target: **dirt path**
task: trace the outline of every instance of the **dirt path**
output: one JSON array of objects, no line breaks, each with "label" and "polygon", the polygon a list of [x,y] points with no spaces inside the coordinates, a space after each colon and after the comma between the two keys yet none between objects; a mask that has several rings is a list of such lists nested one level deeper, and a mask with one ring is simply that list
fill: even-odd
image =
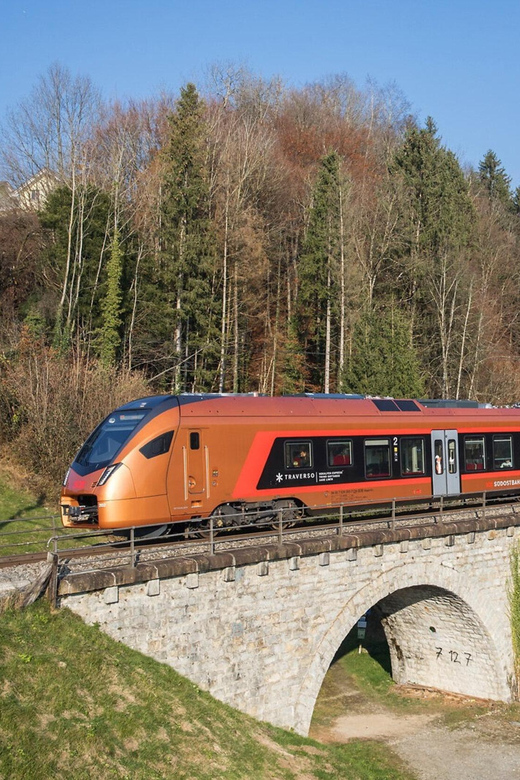
[{"label": "dirt path", "polygon": [[503,742],[495,736],[492,741],[485,739],[479,729],[461,728],[454,730],[434,726],[408,735],[392,739],[389,744],[412,769],[420,780],[515,780],[520,777],[520,745]]},{"label": "dirt path", "polygon": [[[407,713],[375,703],[366,697],[344,677],[335,681],[320,697],[321,716],[313,720],[310,736],[326,743],[341,743],[354,739],[373,739],[384,742],[407,764],[418,780],[520,780],[520,721],[511,720],[511,710],[501,705],[485,707],[480,702],[474,705],[456,697],[440,695],[436,693],[402,691],[407,694],[425,699],[431,698],[432,711]],[[463,716],[449,719],[456,725],[446,725],[448,715],[456,714],[463,710]],[[326,717],[327,712],[334,714],[331,718]]]},{"label": "dirt path", "polygon": [[312,735],[324,742],[345,742],[351,739],[376,739],[387,743],[409,766],[419,780],[513,780],[520,779],[520,725],[506,724],[506,733],[496,733],[496,729],[481,728],[480,724],[454,728],[443,726],[438,716],[428,715],[401,715],[390,712],[380,711],[340,716],[334,720],[329,728],[320,728]]}]

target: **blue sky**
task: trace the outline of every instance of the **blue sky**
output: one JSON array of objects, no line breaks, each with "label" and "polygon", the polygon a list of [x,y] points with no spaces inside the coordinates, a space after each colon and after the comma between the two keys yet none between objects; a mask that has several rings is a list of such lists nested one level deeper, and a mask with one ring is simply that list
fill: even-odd
[{"label": "blue sky", "polygon": [[213,63],[244,64],[260,77],[280,76],[286,83],[299,87],[333,74],[348,74],[360,88],[369,76],[381,85],[395,81],[422,122],[427,115],[433,116],[445,144],[464,162],[476,166],[487,150],[493,148],[516,186],[520,186],[520,0],[266,0],[19,0],[8,0],[1,14],[0,41],[0,124],[7,110],[25,98],[53,61],[68,67],[73,74],[88,75],[106,98],[141,98],[157,94],[163,89],[176,92],[188,79],[200,83]]}]

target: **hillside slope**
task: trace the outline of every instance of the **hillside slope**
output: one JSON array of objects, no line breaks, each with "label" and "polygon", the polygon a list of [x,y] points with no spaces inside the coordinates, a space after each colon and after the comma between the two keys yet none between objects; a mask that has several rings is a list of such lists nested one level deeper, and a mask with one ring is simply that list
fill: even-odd
[{"label": "hillside slope", "polygon": [[401,770],[398,760],[376,743],[360,742],[342,746],[328,746],[258,722],[218,702],[170,668],[156,662],[108,638],[97,627],[89,627],[67,610],[52,612],[46,603],[40,602],[29,609],[0,615],[0,776],[1,780],[46,780],[50,777],[68,777],[74,780],[95,780],[103,778],[128,778],[134,780],[203,780],[251,778],[258,780],[331,780],[342,778],[353,780],[404,780],[411,776]]}]

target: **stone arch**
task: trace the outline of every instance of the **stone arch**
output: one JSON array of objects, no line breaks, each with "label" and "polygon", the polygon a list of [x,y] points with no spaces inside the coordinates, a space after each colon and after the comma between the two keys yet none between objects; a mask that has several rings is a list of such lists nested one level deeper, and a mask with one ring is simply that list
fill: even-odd
[{"label": "stone arch", "polygon": [[295,707],[295,730],[307,735],[316,700],[325,675],[340,644],[359,618],[376,604],[380,604],[383,625],[390,650],[394,678],[398,683],[410,682],[483,698],[510,701],[511,693],[508,677],[510,646],[510,628],[506,618],[497,626],[497,615],[507,616],[507,609],[500,609],[482,598],[477,584],[451,566],[431,560],[426,568],[408,561],[387,571],[352,595],[332,621],[317,649],[303,680]]},{"label": "stone arch", "polygon": [[499,672],[494,644],[482,621],[464,600],[450,591],[431,585],[409,587],[395,591],[379,603],[383,625],[391,654],[393,679],[398,683],[411,683],[478,697],[493,699],[500,698]]}]

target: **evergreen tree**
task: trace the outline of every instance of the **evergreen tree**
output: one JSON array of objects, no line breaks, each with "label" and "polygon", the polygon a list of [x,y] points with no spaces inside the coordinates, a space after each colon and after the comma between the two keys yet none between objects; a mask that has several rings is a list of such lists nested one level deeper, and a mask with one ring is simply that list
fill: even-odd
[{"label": "evergreen tree", "polygon": [[515,214],[520,214],[520,186],[515,189],[513,197],[513,209]]},{"label": "evergreen tree", "polygon": [[441,145],[435,124],[429,117],[423,130],[414,126],[408,130],[403,145],[395,154],[393,170],[401,175],[409,191],[411,208],[410,235],[411,251],[417,253],[425,252],[434,259],[444,252],[455,250],[468,242],[474,215],[467,182],[454,153]]},{"label": "evergreen tree", "polygon": [[364,314],[358,322],[354,330],[352,353],[348,364],[344,382],[346,391],[352,392],[403,398],[424,396],[424,383],[421,373],[419,360],[411,338],[411,330],[409,321],[393,307],[390,311],[377,311]]},{"label": "evergreen tree", "polygon": [[208,176],[206,166],[206,129],[204,119],[204,106],[193,83],[183,88],[175,111],[169,118],[169,139],[163,154],[164,170],[162,186],[161,245],[161,268],[159,280],[162,291],[157,309],[158,316],[157,329],[161,343],[169,347],[173,366],[172,389],[177,391],[210,389],[217,366],[217,340],[214,281],[215,265],[214,245],[210,218]]},{"label": "evergreen tree", "polygon": [[408,272],[413,279],[413,297],[418,331],[421,336],[423,349],[432,367],[432,385],[428,391],[446,397],[451,396],[453,382],[460,366],[462,343],[458,315],[467,310],[465,296],[467,287],[464,283],[476,217],[466,180],[455,155],[441,144],[431,119],[424,129],[409,127],[402,147],[395,154],[393,172],[402,178],[409,197],[408,234]]},{"label": "evergreen tree", "polygon": [[302,354],[294,319],[289,324],[287,337],[281,349],[283,366],[283,370],[280,378],[279,391],[282,395],[288,395],[303,392],[306,386],[306,380],[307,372],[303,352]]},{"label": "evergreen tree", "polygon": [[493,151],[489,150],[479,164],[479,179],[486,190],[490,199],[495,199],[501,202],[506,209],[511,210],[513,206],[510,186],[512,181],[507,175],[501,162]]},{"label": "evergreen tree", "polygon": [[340,157],[335,151],[322,158],[313,192],[307,232],[298,268],[299,282],[297,298],[295,304],[295,326],[308,369],[308,379],[309,389],[327,391],[331,370],[332,342],[337,342],[332,331],[337,331],[338,272],[340,244]]},{"label": "evergreen tree", "polygon": [[120,329],[122,322],[121,310],[122,296],[121,284],[123,260],[120,244],[119,233],[116,228],[113,236],[107,268],[107,281],[106,294],[101,305],[102,315],[102,325],[99,333],[98,348],[101,361],[105,366],[113,366],[116,361],[117,351],[121,343]]}]

